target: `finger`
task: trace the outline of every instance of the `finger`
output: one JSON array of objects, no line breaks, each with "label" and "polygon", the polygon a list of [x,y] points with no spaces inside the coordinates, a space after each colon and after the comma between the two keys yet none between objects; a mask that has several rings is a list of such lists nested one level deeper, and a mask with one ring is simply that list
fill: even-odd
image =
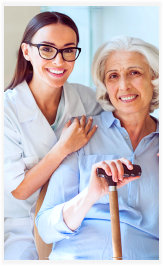
[{"label": "finger", "polygon": [[129,170],[132,170],[133,169],[133,165],[132,164],[130,160],[129,162],[129,160],[125,158],[121,158],[120,161],[126,165]]},{"label": "finger", "polygon": [[79,125],[79,120],[76,116],[73,121],[73,123]]},{"label": "finger", "polygon": [[123,180],[124,170],[122,163],[119,159],[118,161],[117,159],[116,164],[118,172],[118,180]]},{"label": "finger", "polygon": [[114,182],[118,182],[118,170],[115,162],[114,161],[110,161],[112,162],[109,164],[111,170],[112,176],[112,178]]},{"label": "finger", "polygon": [[85,125],[86,119],[85,115],[83,115],[80,120],[80,124],[83,128]]},{"label": "finger", "polygon": [[131,177],[125,178],[127,183],[131,182],[132,181],[140,178],[140,176],[134,176],[136,177]]},{"label": "finger", "polygon": [[129,183],[130,182],[140,178],[140,176],[135,176],[137,177],[129,177],[125,178],[121,181],[118,181],[117,186],[119,188]]},{"label": "finger", "polygon": [[109,166],[105,161],[101,161],[101,162],[94,164],[93,168],[94,166],[94,172],[98,178],[97,172],[97,168],[101,168],[105,171],[107,175],[111,175],[111,171]]},{"label": "finger", "polygon": [[98,127],[96,124],[94,127],[93,125],[93,127],[89,132],[87,135],[88,141],[89,141],[96,131]]},{"label": "finger", "polygon": [[64,126],[64,128],[68,128],[71,124],[72,123],[71,120],[68,120]]},{"label": "finger", "polygon": [[108,195],[109,190],[109,186],[107,180],[105,178],[101,178],[102,180],[101,179],[102,184],[105,194],[107,193]]},{"label": "finger", "polygon": [[85,133],[87,134],[90,129],[92,125],[93,119],[94,118],[90,117],[87,122],[85,128]]}]

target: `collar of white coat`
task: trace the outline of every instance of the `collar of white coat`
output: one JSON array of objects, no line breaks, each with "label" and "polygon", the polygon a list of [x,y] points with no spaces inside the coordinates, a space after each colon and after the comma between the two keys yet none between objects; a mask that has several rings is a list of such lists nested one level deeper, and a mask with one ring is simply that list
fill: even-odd
[{"label": "collar of white coat", "polygon": [[[41,111],[38,106],[27,83],[28,82],[24,81],[15,88],[15,101],[18,111],[19,122],[23,122],[28,121],[36,119],[36,117]],[[66,82],[63,87],[64,93],[65,104],[64,113],[68,115],[70,117],[74,117],[79,116],[86,115],[85,109],[78,93],[76,89],[73,85]],[[23,110],[22,112],[19,110]]]}]

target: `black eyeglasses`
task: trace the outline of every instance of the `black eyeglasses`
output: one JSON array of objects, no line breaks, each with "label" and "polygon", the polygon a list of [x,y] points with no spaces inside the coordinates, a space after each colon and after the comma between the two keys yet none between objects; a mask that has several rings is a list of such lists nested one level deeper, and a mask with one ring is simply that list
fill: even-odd
[{"label": "black eyeglasses", "polygon": [[76,60],[78,57],[81,51],[81,48],[75,47],[70,47],[62,49],[59,49],[50,45],[46,44],[35,44],[28,42],[27,42],[29,45],[37,47],[39,52],[40,57],[44,59],[49,60],[53,59],[58,55],[56,54],[61,53],[62,57],[65,61],[71,62]]}]

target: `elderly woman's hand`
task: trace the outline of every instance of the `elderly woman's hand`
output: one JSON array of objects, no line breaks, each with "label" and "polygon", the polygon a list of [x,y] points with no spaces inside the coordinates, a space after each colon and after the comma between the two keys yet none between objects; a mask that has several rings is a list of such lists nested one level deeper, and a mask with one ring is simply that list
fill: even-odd
[{"label": "elderly woman's hand", "polygon": [[140,178],[140,176],[132,177],[123,177],[124,173],[124,169],[122,163],[126,165],[129,170],[131,170],[133,169],[133,165],[132,164],[128,159],[124,158],[121,158],[116,160],[106,161],[106,162],[109,168],[113,181],[117,183],[117,188],[119,188],[123,186],[136,179]]},{"label": "elderly woman's hand", "polygon": [[89,193],[93,203],[94,203],[101,197],[107,194],[108,194],[108,184],[105,178],[97,176],[97,168],[101,168],[105,170],[105,171],[108,176],[112,176],[113,181],[117,183],[117,187],[119,188],[132,181],[136,179],[140,178],[140,176],[123,178],[124,173],[124,169],[122,163],[126,165],[129,170],[133,169],[132,163],[128,160],[124,158],[121,158],[121,159],[106,161],[99,162],[93,165],[92,168],[91,176],[90,181],[88,187]]}]

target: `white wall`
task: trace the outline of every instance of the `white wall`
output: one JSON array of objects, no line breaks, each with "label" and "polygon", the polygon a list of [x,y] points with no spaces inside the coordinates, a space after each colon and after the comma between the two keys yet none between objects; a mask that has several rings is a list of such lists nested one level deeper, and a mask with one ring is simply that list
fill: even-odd
[{"label": "white wall", "polygon": [[[92,23],[94,31],[98,37],[95,45],[93,44],[94,51],[101,44],[114,36],[119,35],[125,35],[142,38],[146,41],[151,43],[158,47],[159,43],[158,44],[159,39],[158,32],[159,28],[158,21],[159,23],[158,13],[159,11],[157,7],[151,6],[114,6],[110,7],[93,7],[92,14]],[[93,42],[94,44],[94,39]]]},{"label": "white wall", "polygon": [[40,6],[31,6],[33,7],[27,6],[20,7],[18,6],[7,6],[5,7],[4,8],[4,83],[5,87],[8,85],[11,80],[13,76],[16,63],[17,53],[24,31],[30,19],[38,13],[40,13]]}]

